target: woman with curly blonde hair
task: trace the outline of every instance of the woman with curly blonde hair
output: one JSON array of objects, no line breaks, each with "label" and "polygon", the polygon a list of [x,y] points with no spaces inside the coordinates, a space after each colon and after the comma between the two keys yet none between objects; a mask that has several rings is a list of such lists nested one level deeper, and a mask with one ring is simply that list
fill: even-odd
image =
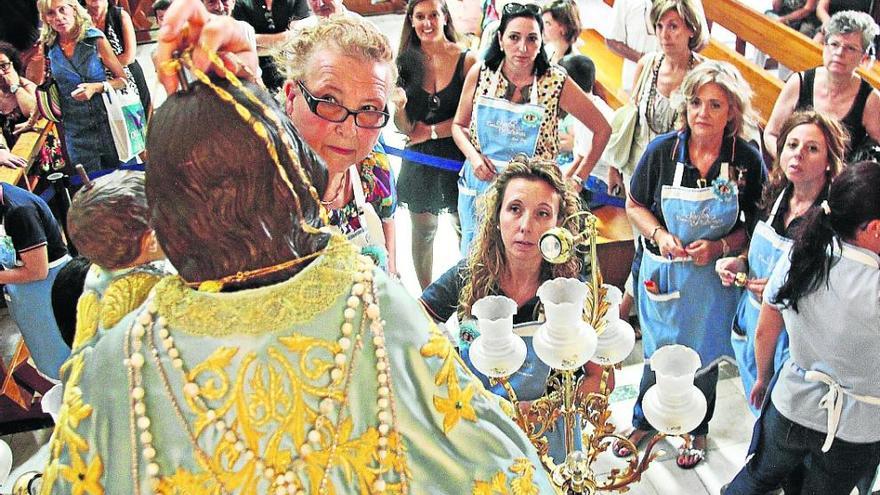
[{"label": "woman with curly blonde hair", "polygon": [[[476,301],[490,295],[504,295],[514,300],[519,308],[513,318],[514,324],[525,324],[516,330],[525,337],[529,346],[528,324],[542,319],[537,289],[544,281],[559,277],[579,278],[583,261],[574,255],[565,263],[551,264],[542,258],[538,243],[543,233],[554,227],[561,226],[573,232],[581,232],[583,216],[575,216],[579,211],[579,197],[568,187],[554,162],[528,158],[519,154],[504,169],[481,200],[483,222],[479,227],[470,256],[445,274],[424,291],[420,300],[430,315],[438,321],[446,321],[457,311],[461,324],[459,345],[464,361],[469,364],[469,344],[478,333],[471,309]],[[509,381],[516,391],[521,412],[528,417],[531,410],[531,402],[545,392],[545,382],[549,369],[531,353],[523,367]],[[564,429],[560,424],[548,438],[549,453],[557,463],[565,459],[562,437]],[[584,370],[586,375],[580,387],[582,393],[598,390],[597,378],[602,374],[587,365]],[[497,395],[507,396],[504,389],[496,386],[489,389]],[[488,389],[488,380],[471,367]]]},{"label": "woman with curly blonde hair", "polygon": [[579,211],[578,196],[568,187],[554,162],[537,159],[530,160],[521,154],[514,158],[492,184],[481,203],[483,221],[479,228],[469,256],[442,276],[424,291],[420,299],[430,314],[438,321],[445,321],[457,312],[460,320],[471,319],[470,310],[474,302],[488,295],[503,294],[515,300],[520,308],[514,319],[515,323],[537,320],[537,287],[545,281],[557,277],[578,277],[581,271],[581,260],[575,256],[564,264],[552,265],[541,258],[538,243],[541,235],[552,227],[563,226],[574,232],[579,231],[581,218],[571,216]]}]

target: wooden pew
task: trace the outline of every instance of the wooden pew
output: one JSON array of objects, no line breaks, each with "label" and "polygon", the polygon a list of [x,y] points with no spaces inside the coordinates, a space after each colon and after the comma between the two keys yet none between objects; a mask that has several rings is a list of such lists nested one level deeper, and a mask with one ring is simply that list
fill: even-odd
[{"label": "wooden pew", "polygon": [[751,87],[754,93],[752,100],[752,104],[758,115],[760,127],[764,127],[772,112],[773,107],[783,86],[783,82],[737,52],[724,45],[716,40],[712,39],[707,47],[700,53],[710,59],[727,61],[737,67]]},{"label": "wooden pew", "polygon": [[596,65],[596,85],[600,88],[607,104],[614,109],[618,108],[627,102],[629,97],[622,89],[621,71],[623,63],[623,59],[613,52],[606,46],[604,37],[595,30],[590,29],[582,32],[580,38],[583,42],[581,53],[590,57]]},{"label": "wooden pew", "polygon": [[[800,71],[822,65],[822,47],[811,39],[749,7],[737,0],[710,0],[702,3],[708,19],[721,25],[790,69],[796,71]],[[856,71],[875,88],[880,88],[880,68],[876,64],[872,67],[861,67]]]},{"label": "wooden pew", "polygon": [[[40,120],[34,130],[21,134],[11,150],[12,153],[23,158],[27,161],[28,165],[23,168],[13,169],[5,167],[0,167],[0,182],[5,182],[10,184],[17,185],[26,177],[31,167],[37,159],[41,149],[50,133],[56,132],[54,124],[46,120]],[[26,186],[30,191],[31,187],[29,182],[25,180]]]}]

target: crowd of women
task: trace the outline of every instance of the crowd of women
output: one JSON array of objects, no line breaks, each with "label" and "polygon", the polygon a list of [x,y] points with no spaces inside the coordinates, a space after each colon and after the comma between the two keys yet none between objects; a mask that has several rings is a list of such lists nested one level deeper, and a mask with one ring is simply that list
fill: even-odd
[{"label": "crowd of women", "polygon": [[[113,320],[102,336],[74,337],[70,401],[88,402],[95,412],[88,426],[61,419],[67,447],[54,449],[49,471],[58,487],[76,491],[83,460],[133,457],[132,465],[105,465],[98,478],[119,492],[185,479],[201,464],[203,488],[284,489],[348,485],[332,461],[299,477],[291,466],[330,445],[325,427],[342,391],[305,401],[306,428],[268,442],[287,455],[265,453],[260,435],[226,415],[219,389],[200,397],[197,372],[169,381],[158,357],[157,373],[145,374],[138,343],[123,362],[117,356],[155,324],[157,332],[181,331],[181,342],[162,336],[170,364],[197,356],[220,366],[248,366],[198,348],[250,347],[254,353],[279,352],[265,336],[285,328],[245,309],[219,330],[193,328],[255,303],[253,293],[274,301],[300,283],[335,286],[318,255],[342,250],[317,226],[329,222],[382,266],[389,277],[397,276],[394,216],[398,202],[406,206],[413,222],[413,255],[423,308],[438,323],[458,315],[462,333],[451,338],[465,359],[475,334],[473,305],[486,295],[505,295],[517,303],[516,324],[541,319],[538,286],[553,277],[584,277],[583,259],[552,265],[542,258],[538,240],[551,226],[580,231],[581,193],[613,130],[576,74],[565,71],[580,30],[575,4],[559,0],[546,5],[506,3],[486,47],[469,50],[459,43],[445,0],[409,0],[396,59],[387,38],[364,20],[339,15],[295,31],[277,57],[283,115],[257,85],[236,82],[259,73],[252,45],[230,17],[211,15],[199,0],[174,0],[165,16],[155,56],[158,78],[170,96],[150,143],[157,177],[167,182],[184,165],[191,185],[147,187],[158,242],[181,277],[162,285],[141,316]],[[639,446],[654,432],[640,402],[655,379],[648,360],[659,347],[680,343],[698,351],[703,365],[694,382],[709,402],[706,415],[676,459],[683,470],[704,460],[721,358],[734,355],[757,420],[752,457],[725,493],[762,494],[783,486],[792,493],[847,493],[880,464],[880,397],[873,358],[880,349],[880,165],[870,162],[846,165],[880,135],[877,92],[855,74],[879,30],[870,17],[854,12],[837,12],[824,26],[823,66],[789,78],[762,135],[758,135],[749,86],[735,67],[698,54],[709,36],[703,13],[691,0],[655,0],[648,16],[662,48],[641,58],[632,91],[637,114],[628,163],[611,163],[604,181],[626,191],[626,211],[638,238],[629,291],[642,328],[645,363],[628,439]],[[459,493],[498,467],[468,449],[506,437],[498,455],[537,459],[490,405],[470,406],[475,385],[445,367],[434,380],[432,358],[451,352],[426,336],[418,356],[404,350],[422,337],[383,336],[377,309],[364,312],[372,333],[369,361],[379,375],[379,389],[353,389],[352,399],[378,405],[378,444],[393,460],[358,472],[359,481],[376,487],[420,485],[405,472],[430,473],[441,464],[475,467],[443,478],[448,493]],[[39,0],[46,59],[60,88],[67,156],[93,170],[118,167],[119,160],[93,97],[112,88],[142,87],[131,57],[131,20],[102,0]],[[41,201],[14,186],[2,186],[0,208],[19,266],[0,274],[38,367],[55,377],[71,343],[47,342],[40,315],[23,301],[38,302],[68,259],[58,225]],[[355,309],[374,300],[363,288],[374,278],[361,273],[352,285],[344,322],[309,334],[332,342],[327,374],[307,375],[324,387],[342,386]],[[440,213],[455,212],[463,260],[434,281],[432,247]],[[215,94],[247,122],[228,131],[269,144],[245,148],[217,125],[172,144],[172,136],[195,119],[219,119],[224,111],[207,103]],[[586,152],[564,173],[556,163],[563,143],[558,121],[567,113],[591,132]],[[422,326],[392,281],[376,274],[377,283],[390,284],[381,309],[391,325]],[[379,136],[393,116],[394,125],[409,138],[396,182]],[[14,55],[0,49],[1,95],[33,91],[34,83],[8,74]],[[278,304],[278,318],[314,323],[329,306],[312,295],[313,315]],[[432,461],[426,422],[441,416],[445,461]],[[525,416],[544,381],[513,380]],[[145,433],[109,438],[108,424],[129,420]],[[102,388],[101,372],[82,368],[86,358],[94,366],[119,368],[120,379]],[[462,421],[495,423],[494,433],[454,430]],[[157,256],[153,253],[110,268],[114,278]],[[206,166],[247,154],[259,167]],[[131,410],[114,406],[114,388],[130,388]],[[597,369],[584,368],[583,394],[595,386]],[[306,352],[306,342],[283,341],[288,353]],[[551,453],[560,462],[561,439],[550,435]],[[620,458],[634,455],[624,444],[611,448]],[[25,115],[34,103],[27,97],[15,100]],[[260,212],[260,219],[249,222],[239,211]],[[210,295],[212,287],[230,292],[229,299]],[[143,250],[156,243],[152,233],[141,240]],[[236,335],[260,335],[245,346]],[[355,419],[359,435],[368,435],[364,421]],[[246,181],[268,181],[263,192]],[[284,201],[267,207],[266,194]],[[765,166],[761,144],[774,162]],[[191,409],[183,412],[177,389]],[[181,64],[195,80],[182,79]],[[550,482],[536,473],[537,487]]]}]

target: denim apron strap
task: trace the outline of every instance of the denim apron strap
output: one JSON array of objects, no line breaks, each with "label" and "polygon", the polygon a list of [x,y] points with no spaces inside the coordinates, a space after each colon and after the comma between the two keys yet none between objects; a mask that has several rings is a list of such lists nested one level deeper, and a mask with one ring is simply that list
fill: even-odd
[{"label": "denim apron strap", "polygon": [[[645,249],[639,273],[638,301],[640,317],[643,323],[643,342],[645,357],[649,358],[658,347],[671,344],[681,344],[692,348],[699,353],[703,367],[710,367],[722,356],[733,355],[729,333],[739,294],[735,288],[722,286],[712,265],[698,266],[689,258],[669,259]],[[685,169],[686,139],[681,139],[677,148],[675,173],[671,184],[661,188],[661,207],[667,230],[687,245],[699,239],[717,239],[729,233],[735,226],[740,215],[737,194],[718,195],[712,187],[682,187]],[[721,178],[729,172],[729,162],[721,163]],[[649,292],[644,285],[649,280],[653,287]]]},{"label": "denim apron strap", "polygon": [[[743,290],[738,302],[736,315],[733,324],[734,330],[731,335],[731,340],[746,397],[750,395],[757,377],[757,365],[755,357],[755,336],[761,304],[749,290]],[[776,200],[766,221],[759,221],[754,230],[748,252],[749,278],[768,278],[778,259],[787,251],[791,244],[790,240],[776,233],[771,226],[784,196],[784,191]],[[774,358],[774,370],[778,371],[787,359],[789,355],[788,334],[783,331],[778,338]],[[750,404],[748,405],[753,414],[757,415],[761,411]]]}]

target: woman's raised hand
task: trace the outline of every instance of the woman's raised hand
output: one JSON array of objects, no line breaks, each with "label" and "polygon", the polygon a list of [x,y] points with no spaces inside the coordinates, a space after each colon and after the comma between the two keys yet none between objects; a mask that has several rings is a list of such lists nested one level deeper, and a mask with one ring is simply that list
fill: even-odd
[{"label": "woman's raised hand", "polygon": [[655,236],[657,245],[661,255],[668,258],[680,258],[687,257],[688,253],[682,245],[681,241],[675,236],[664,229],[659,229]]},{"label": "woman's raised hand", "polygon": [[175,92],[180,84],[177,71],[170,64],[176,53],[192,48],[192,57],[194,65],[197,69],[207,72],[219,72],[212,69],[212,63],[209,58],[209,53],[216,53],[229,71],[240,77],[252,79],[258,70],[257,55],[238,22],[229,16],[219,16],[210,14],[200,0],[175,0],[166,12],[158,37],[158,42],[154,58],[159,80],[169,94]]},{"label": "woman's raised hand", "polygon": [[475,152],[474,156],[469,158],[474,167],[474,175],[479,179],[485,181],[490,181],[496,174],[495,166],[491,161],[479,152]]},{"label": "woman's raised hand", "polygon": [[734,285],[737,273],[746,272],[745,261],[739,257],[724,257],[717,260],[715,264],[715,269],[724,287]]},{"label": "woman's raised hand", "polygon": [[685,249],[686,255],[689,255],[697,266],[705,266],[717,258],[721,253],[719,249],[716,249],[715,245],[718,241],[700,239],[689,244]]}]

